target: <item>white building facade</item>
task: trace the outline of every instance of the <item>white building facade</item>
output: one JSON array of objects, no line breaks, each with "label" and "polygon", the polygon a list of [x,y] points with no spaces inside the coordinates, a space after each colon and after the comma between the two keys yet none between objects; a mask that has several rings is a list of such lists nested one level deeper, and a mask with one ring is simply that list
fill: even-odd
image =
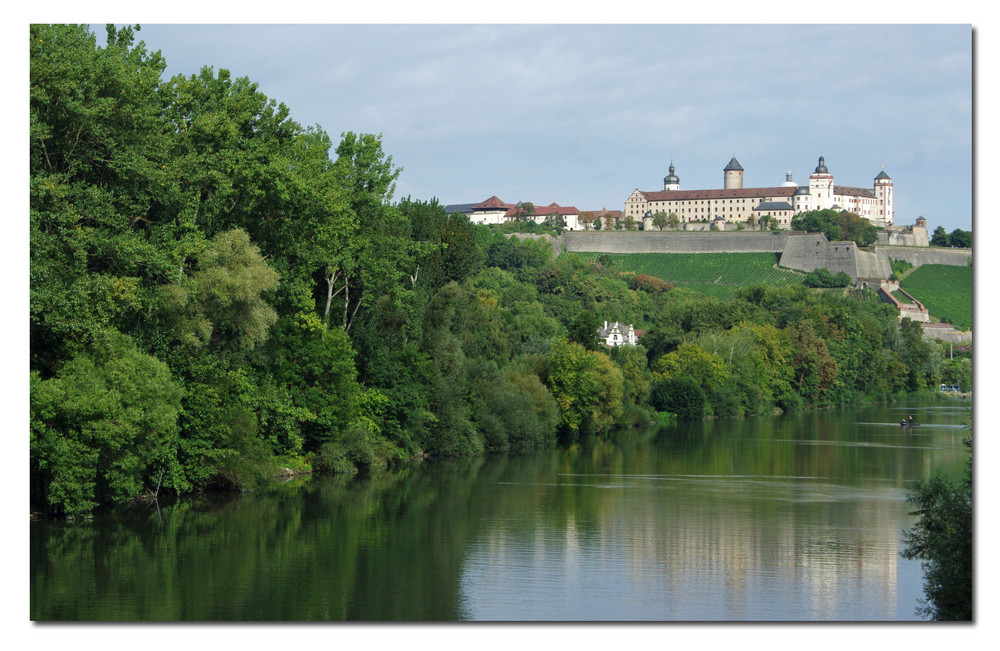
[{"label": "white building facade", "polygon": [[786,176],[786,180],[781,186],[754,188],[743,188],[743,169],[734,156],[724,170],[724,187],[720,189],[698,190],[682,190],[672,160],[662,191],[641,191],[637,189],[626,199],[624,214],[644,223],[644,229],[652,229],[652,216],[659,212],[676,214],[682,223],[707,221],[746,222],[752,214],[757,220],[766,215],[772,216],[784,229],[789,227],[792,216],[800,212],[830,208],[854,212],[877,226],[886,227],[894,223],[892,179],[883,170],[875,177],[872,189],[835,185],[833,176],[826,167],[824,157],[820,156],[819,163],[806,186],[798,186],[792,179],[791,171]]}]

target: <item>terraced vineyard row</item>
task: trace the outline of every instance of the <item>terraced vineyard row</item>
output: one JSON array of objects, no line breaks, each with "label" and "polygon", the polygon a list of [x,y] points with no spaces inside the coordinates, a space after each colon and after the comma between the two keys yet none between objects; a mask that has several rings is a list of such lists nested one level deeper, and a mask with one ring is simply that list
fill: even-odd
[{"label": "terraced vineyard row", "polygon": [[739,287],[754,285],[782,285],[802,283],[803,273],[775,267],[779,255],[774,253],[645,253],[623,254],[587,252],[576,254],[589,262],[596,262],[601,258],[609,260],[614,270],[654,276],[677,286],[696,291],[719,298],[732,298]]},{"label": "terraced vineyard row", "polygon": [[901,282],[901,288],[925,305],[931,316],[942,320],[947,319],[961,329],[965,330],[972,327],[973,283],[973,271],[971,267],[964,267],[944,265],[923,265],[910,272]]}]

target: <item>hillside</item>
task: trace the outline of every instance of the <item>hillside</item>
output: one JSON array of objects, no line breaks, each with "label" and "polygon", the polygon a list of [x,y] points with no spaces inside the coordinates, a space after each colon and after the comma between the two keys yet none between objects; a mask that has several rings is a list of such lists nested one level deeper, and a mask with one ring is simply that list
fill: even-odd
[{"label": "hillside", "polygon": [[696,291],[706,295],[722,299],[732,299],[740,286],[761,285],[775,286],[801,283],[805,273],[775,267],[780,254],[773,253],[635,253],[631,254],[579,252],[580,257],[588,262],[609,261],[615,270],[623,272],[633,272],[657,277],[679,287]]},{"label": "hillside", "polygon": [[933,318],[949,321],[963,331],[972,328],[973,280],[973,271],[971,266],[923,265],[908,273],[901,281],[901,288],[923,303]]}]

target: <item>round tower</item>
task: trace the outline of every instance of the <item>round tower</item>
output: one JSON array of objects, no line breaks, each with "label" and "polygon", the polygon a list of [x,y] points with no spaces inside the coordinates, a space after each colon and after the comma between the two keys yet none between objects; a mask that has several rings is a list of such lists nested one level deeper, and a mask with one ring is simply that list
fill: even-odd
[{"label": "round tower", "polygon": [[784,183],[783,183],[781,187],[798,187],[797,184],[793,180],[793,176],[791,170],[788,170],[786,174],[786,179]]},{"label": "round tower", "polygon": [[883,168],[874,180],[874,192],[877,200],[876,217],[879,226],[891,226],[894,222],[893,197],[893,187],[891,178],[885,172]]},{"label": "round tower", "polygon": [[812,208],[817,210],[829,208],[833,205],[833,186],[834,180],[825,164],[825,158],[820,155],[817,167],[809,179],[809,190],[813,200],[814,208]]},{"label": "round tower", "polygon": [[724,169],[724,189],[743,189],[743,172],[745,171],[734,156]]},{"label": "round tower", "polygon": [[679,190],[679,179],[675,174],[675,169],[672,158],[669,168],[669,174],[664,179],[664,190],[671,191]]}]

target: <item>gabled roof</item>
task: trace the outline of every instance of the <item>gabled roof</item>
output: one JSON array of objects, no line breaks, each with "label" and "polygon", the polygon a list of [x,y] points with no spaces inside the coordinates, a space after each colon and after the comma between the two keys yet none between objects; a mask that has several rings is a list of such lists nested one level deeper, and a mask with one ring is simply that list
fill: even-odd
[{"label": "gabled roof", "polygon": [[[560,206],[554,202],[546,206],[535,206],[534,216],[545,216],[553,214],[562,215],[578,215],[580,211],[571,206],[566,207]],[[513,213],[513,209],[511,209],[508,213],[509,214]]]},{"label": "gabled roof", "polygon": [[515,207],[515,204],[507,204],[494,195],[482,202],[473,206],[471,210],[490,210],[509,209]]}]

